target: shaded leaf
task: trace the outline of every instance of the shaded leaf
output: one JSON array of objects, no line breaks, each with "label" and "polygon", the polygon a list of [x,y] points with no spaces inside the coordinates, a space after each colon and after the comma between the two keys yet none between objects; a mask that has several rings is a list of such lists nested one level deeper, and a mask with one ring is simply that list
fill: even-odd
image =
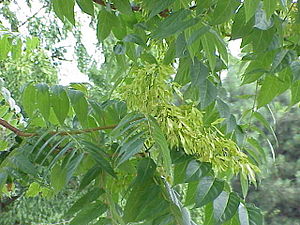
[{"label": "shaded leaf", "polygon": [[56,85],[51,88],[52,91],[51,96],[51,104],[55,114],[57,118],[61,125],[63,125],[66,118],[68,114],[69,110],[69,99],[65,90],[63,86],[57,85]]},{"label": "shaded leaf", "polygon": [[94,16],[94,8],[93,1],[91,0],[76,0],[77,3],[82,11],[92,16],[93,18]]},{"label": "shaded leaf", "polygon": [[96,203],[92,203],[87,206],[84,208],[71,220],[70,225],[86,225],[93,220],[99,217],[104,213],[107,211],[108,207],[103,203],[99,201],[94,202]]}]

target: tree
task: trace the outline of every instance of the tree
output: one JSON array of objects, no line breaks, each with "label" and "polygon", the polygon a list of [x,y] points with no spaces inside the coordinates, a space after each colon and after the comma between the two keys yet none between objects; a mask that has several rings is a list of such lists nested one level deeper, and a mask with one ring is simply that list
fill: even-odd
[{"label": "tree", "polygon": [[[292,94],[290,107],[300,102],[298,71],[298,3],[270,0],[259,1],[213,0],[201,1],[163,0],[130,2],[126,0],[107,2],[100,0],[77,0],[76,5],[96,22],[97,37],[103,48],[109,47],[105,43],[115,43],[109,55],[113,60],[106,60],[106,68],[112,68],[114,73],[110,82],[111,89],[102,103],[89,97],[89,88],[82,84],[74,84],[67,87],[56,85],[50,87],[46,84],[28,84],[22,94],[22,114],[26,119],[26,123],[11,125],[7,119],[1,119],[0,124],[11,132],[8,137],[17,136],[15,144],[5,148],[0,167],[0,188],[8,193],[15,182],[27,188],[27,193],[48,196],[57,194],[77,176],[81,180],[77,192],[87,192],[69,210],[65,216],[71,220],[70,224],[195,224],[195,209],[203,208],[204,224],[264,224],[261,210],[245,201],[250,183],[256,185],[256,174],[260,172],[259,166],[265,164],[266,152],[255,138],[260,135],[270,142],[263,129],[253,123],[254,117],[271,133],[275,132],[259,110],[288,89]],[[224,98],[225,92],[219,73],[228,66],[228,53],[226,41],[242,38],[244,70],[242,84],[256,83],[255,93],[247,97],[253,98],[253,107],[243,112],[243,118],[248,116],[248,123],[237,122]],[[53,0],[51,6],[57,17],[66,24],[76,25],[74,0]],[[0,40],[2,59],[14,54],[14,36],[3,34]],[[242,192],[242,197],[232,189],[230,182],[235,175],[239,175]],[[8,99],[4,95],[3,107],[7,110]]]}]

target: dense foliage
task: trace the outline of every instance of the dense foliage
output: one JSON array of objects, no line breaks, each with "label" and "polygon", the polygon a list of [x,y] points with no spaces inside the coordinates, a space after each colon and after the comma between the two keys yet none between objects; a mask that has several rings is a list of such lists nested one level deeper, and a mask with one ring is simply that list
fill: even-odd
[{"label": "dense foliage", "polygon": [[[81,11],[89,15],[95,27],[99,43],[107,50],[106,69],[112,73],[102,81],[111,89],[101,98],[92,98],[90,87],[83,84],[74,84],[69,86],[29,83],[23,90],[21,103],[22,111],[15,103],[5,85],[1,81],[1,125],[6,128],[2,134],[0,174],[0,189],[4,195],[12,195],[17,185],[28,196],[40,195],[49,199],[80,178],[80,183],[76,191],[84,194],[64,213],[64,218],[72,224],[196,224],[201,216],[204,224],[258,225],[264,223],[262,211],[246,201],[249,185],[257,185],[257,175],[266,163],[269,154],[275,155],[271,141],[278,141],[273,129],[262,110],[272,111],[268,105],[274,98],[287,90],[291,91],[290,108],[300,101],[298,52],[299,26],[298,3],[281,0],[209,0],[201,1],[179,0],[151,0],[138,1],[116,0],[109,2],[98,0],[54,0],[44,6],[54,11],[58,18],[69,28],[78,24],[74,11],[75,2]],[[242,117],[237,120],[226,100],[227,91],[221,78],[221,72],[228,67],[227,41],[242,38],[242,85],[255,83],[254,92],[242,98],[252,102],[250,108],[243,110]],[[0,38],[0,59],[10,61],[16,55],[27,54],[30,48],[21,46],[17,48],[19,38],[10,32],[2,32]],[[231,188],[231,179],[238,176],[242,195]],[[94,72],[84,67],[84,61],[79,61],[79,68],[85,72]],[[270,152],[258,141],[258,137],[269,145]],[[274,136],[270,139],[266,132]],[[77,53],[82,54],[83,48]]]}]

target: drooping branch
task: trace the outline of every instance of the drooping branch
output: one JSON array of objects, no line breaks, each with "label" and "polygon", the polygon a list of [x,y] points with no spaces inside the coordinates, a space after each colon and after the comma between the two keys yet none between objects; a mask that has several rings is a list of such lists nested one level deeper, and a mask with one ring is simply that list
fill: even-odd
[{"label": "drooping branch", "polygon": [[[48,134],[52,135],[56,135],[55,134],[63,136],[70,135],[75,135],[79,134],[95,132],[95,131],[112,129],[116,127],[118,125],[116,124],[113,125],[103,126],[92,128],[82,129],[78,130],[62,131],[53,131]],[[29,133],[22,131],[19,129],[15,127],[6,121],[2,119],[0,119],[0,125],[13,132],[18,136],[23,137],[30,137],[37,136],[40,134],[36,133]]]}]

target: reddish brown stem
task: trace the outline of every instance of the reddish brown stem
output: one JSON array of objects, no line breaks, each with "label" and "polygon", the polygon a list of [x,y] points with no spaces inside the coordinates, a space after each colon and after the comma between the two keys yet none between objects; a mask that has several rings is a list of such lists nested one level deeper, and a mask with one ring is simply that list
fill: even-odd
[{"label": "reddish brown stem", "polygon": [[[114,125],[103,126],[92,128],[82,129],[78,130],[64,131],[53,131],[49,133],[52,135],[53,135],[57,134],[62,136],[71,135],[75,135],[80,134],[93,132],[101,130],[106,130],[115,128],[118,125],[116,124]],[[13,126],[9,123],[6,121],[2,119],[0,119],[0,125],[12,131],[13,132],[18,136],[23,137],[28,137],[37,136],[40,134],[36,133],[29,133],[22,131],[19,129]]]}]

